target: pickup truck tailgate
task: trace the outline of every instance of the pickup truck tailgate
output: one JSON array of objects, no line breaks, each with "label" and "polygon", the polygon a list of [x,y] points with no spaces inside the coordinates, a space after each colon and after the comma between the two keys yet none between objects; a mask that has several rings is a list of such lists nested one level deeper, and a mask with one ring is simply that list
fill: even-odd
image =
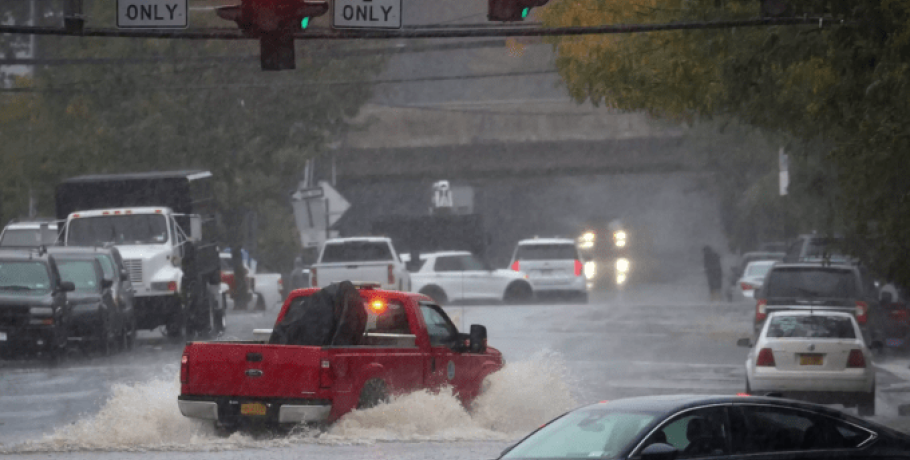
[{"label": "pickup truck tailgate", "polygon": [[362,282],[371,282],[380,283],[384,288],[391,289],[397,289],[397,285],[390,285],[388,282],[390,267],[394,267],[394,261],[374,261],[370,262],[330,263],[321,263],[314,266],[317,271],[316,281],[321,288],[333,283],[337,283],[348,280]]},{"label": "pickup truck tailgate", "polygon": [[320,363],[324,353],[320,347],[279,345],[245,342],[213,342],[209,343],[192,343],[184,350],[187,356],[186,381],[181,388],[184,395],[241,396],[264,398],[304,398],[317,391],[320,381]]}]

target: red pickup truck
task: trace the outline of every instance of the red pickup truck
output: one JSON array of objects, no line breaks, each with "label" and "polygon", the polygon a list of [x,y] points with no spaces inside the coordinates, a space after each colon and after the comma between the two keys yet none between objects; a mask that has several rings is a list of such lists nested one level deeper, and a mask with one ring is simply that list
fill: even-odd
[{"label": "red pickup truck", "polygon": [[[369,285],[355,287],[343,282],[348,285],[357,299],[358,306],[367,312],[359,327],[343,345],[316,337],[319,345],[288,344],[296,320],[304,330],[322,319],[313,316],[321,298],[329,298],[317,288],[294,290],[283,305],[269,341],[190,342],[186,346],[181,360],[179,407],[183,416],[212,420],[220,430],[231,430],[251,425],[285,426],[301,423],[331,423],[353,409],[370,407],[386,400],[389,396],[421,389],[451,386],[466,406],[479,394],[484,378],[502,367],[503,361],[500,351],[486,346],[486,328],[472,324],[470,334],[460,333],[444,311],[428,297],[420,294],[381,290]],[[335,320],[326,322],[338,328],[336,299]],[[314,341],[312,332],[301,342]],[[339,334],[330,332],[326,336],[336,340]]]}]

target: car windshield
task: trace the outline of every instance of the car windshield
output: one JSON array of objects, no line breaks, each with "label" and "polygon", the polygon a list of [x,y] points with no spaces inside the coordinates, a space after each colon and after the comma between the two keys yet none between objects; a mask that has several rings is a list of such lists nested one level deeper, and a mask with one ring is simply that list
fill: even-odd
[{"label": "car windshield", "polygon": [[528,261],[539,260],[574,260],[578,258],[576,247],[572,244],[527,244],[525,245],[519,245],[515,258],[517,260],[524,260]]},{"label": "car windshield", "polygon": [[62,280],[74,283],[77,292],[90,293],[96,293],[100,291],[101,287],[101,283],[95,268],[93,261],[85,260],[57,260],[57,266]]},{"label": "car windshield", "polygon": [[44,294],[50,291],[51,287],[51,283],[47,265],[41,262],[0,260],[0,292],[4,295],[25,295]]},{"label": "car windshield", "polygon": [[50,228],[42,230],[38,228],[32,229],[11,229],[9,228],[4,231],[0,240],[0,246],[15,247],[33,247],[42,245],[47,246],[55,244],[58,236],[56,230]]},{"label": "car windshield", "polygon": [[774,263],[775,262],[753,262],[748,265],[746,271],[745,276],[752,277],[758,277],[756,278],[764,277],[768,272]]},{"label": "car windshield", "polygon": [[767,298],[825,298],[848,299],[857,297],[858,291],[856,275],[850,270],[820,267],[779,267],[770,271],[765,281]]},{"label": "car windshield", "polygon": [[770,338],[806,338],[829,339],[856,339],[853,323],[850,317],[836,316],[827,316],[821,315],[775,316],[769,324],[766,335]]},{"label": "car windshield", "polygon": [[588,459],[592,458],[609,459],[616,458],[633,447],[632,442],[640,438],[655,419],[656,415],[648,413],[616,411],[601,409],[585,409],[568,413],[547,425],[518,444],[502,458],[507,459]]},{"label": "car windshield", "polygon": [[70,220],[66,244],[76,246],[99,246],[109,243],[117,245],[133,245],[162,244],[168,241],[167,219],[165,216],[156,214],[135,214],[133,215],[86,217],[75,218]]},{"label": "car windshield", "polygon": [[323,263],[370,261],[389,261],[394,259],[388,244],[384,242],[345,242],[343,243],[336,243],[326,244],[321,260]]}]

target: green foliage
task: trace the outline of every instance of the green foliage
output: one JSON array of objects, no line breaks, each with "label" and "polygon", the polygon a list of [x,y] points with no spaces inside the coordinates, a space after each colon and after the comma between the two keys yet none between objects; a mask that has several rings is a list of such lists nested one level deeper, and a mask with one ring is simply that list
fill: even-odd
[{"label": "green foliage", "polygon": [[[787,26],[680,31],[618,36],[565,37],[552,40],[558,53],[557,64],[573,97],[627,110],[643,110],[680,120],[708,118],[734,119],[796,141],[794,149],[802,166],[792,180],[800,217],[826,230],[840,231],[867,247],[864,256],[879,273],[910,286],[910,266],[903,262],[910,253],[910,189],[905,178],[910,177],[910,163],[904,159],[910,143],[910,116],[906,101],[910,100],[910,0],[832,0],[815,2],[790,2],[809,13],[821,13],[832,18],[828,26]],[[547,26],[611,23],[694,21],[758,17],[761,2],[742,0],[581,0],[550,3],[540,15]],[[759,178],[741,185],[742,198],[751,201],[772,180]],[[777,208],[790,206],[783,199]]]},{"label": "green foliage", "polygon": [[[347,122],[372,95],[370,85],[327,85],[336,80],[365,79],[381,70],[383,58],[311,58],[312,51],[326,57],[360,45],[350,43],[298,41],[297,71],[261,72],[258,60],[217,61],[212,56],[258,56],[259,49],[256,41],[204,41],[56,37],[40,37],[41,58],[114,58],[112,64],[40,67],[31,82],[22,82],[37,92],[0,95],[0,128],[4,141],[0,146],[6,166],[0,172],[4,216],[26,215],[29,189],[37,196],[41,215],[53,215],[53,187],[60,179],[81,174],[201,168],[213,171],[220,218],[220,242],[233,247],[241,246],[241,223],[251,210],[259,213],[261,253],[276,255],[276,260],[263,262],[273,268],[289,266],[286,255],[300,252],[287,195],[296,186],[306,160],[322,153],[326,144],[346,130]],[[115,2],[86,2],[91,21],[111,27]],[[210,24],[195,25],[233,27],[208,10]],[[143,63],[129,62],[133,58],[160,58],[159,62]]]}]

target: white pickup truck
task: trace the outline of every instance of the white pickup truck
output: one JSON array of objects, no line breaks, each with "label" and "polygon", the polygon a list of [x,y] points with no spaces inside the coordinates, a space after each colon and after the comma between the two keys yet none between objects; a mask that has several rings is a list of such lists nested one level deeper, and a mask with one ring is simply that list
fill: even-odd
[{"label": "white pickup truck", "polygon": [[322,247],[317,263],[310,268],[310,280],[313,287],[325,287],[331,284],[347,280],[361,282],[379,282],[383,290],[411,291],[411,282],[409,274],[394,248],[391,239],[382,237],[329,238]]}]

